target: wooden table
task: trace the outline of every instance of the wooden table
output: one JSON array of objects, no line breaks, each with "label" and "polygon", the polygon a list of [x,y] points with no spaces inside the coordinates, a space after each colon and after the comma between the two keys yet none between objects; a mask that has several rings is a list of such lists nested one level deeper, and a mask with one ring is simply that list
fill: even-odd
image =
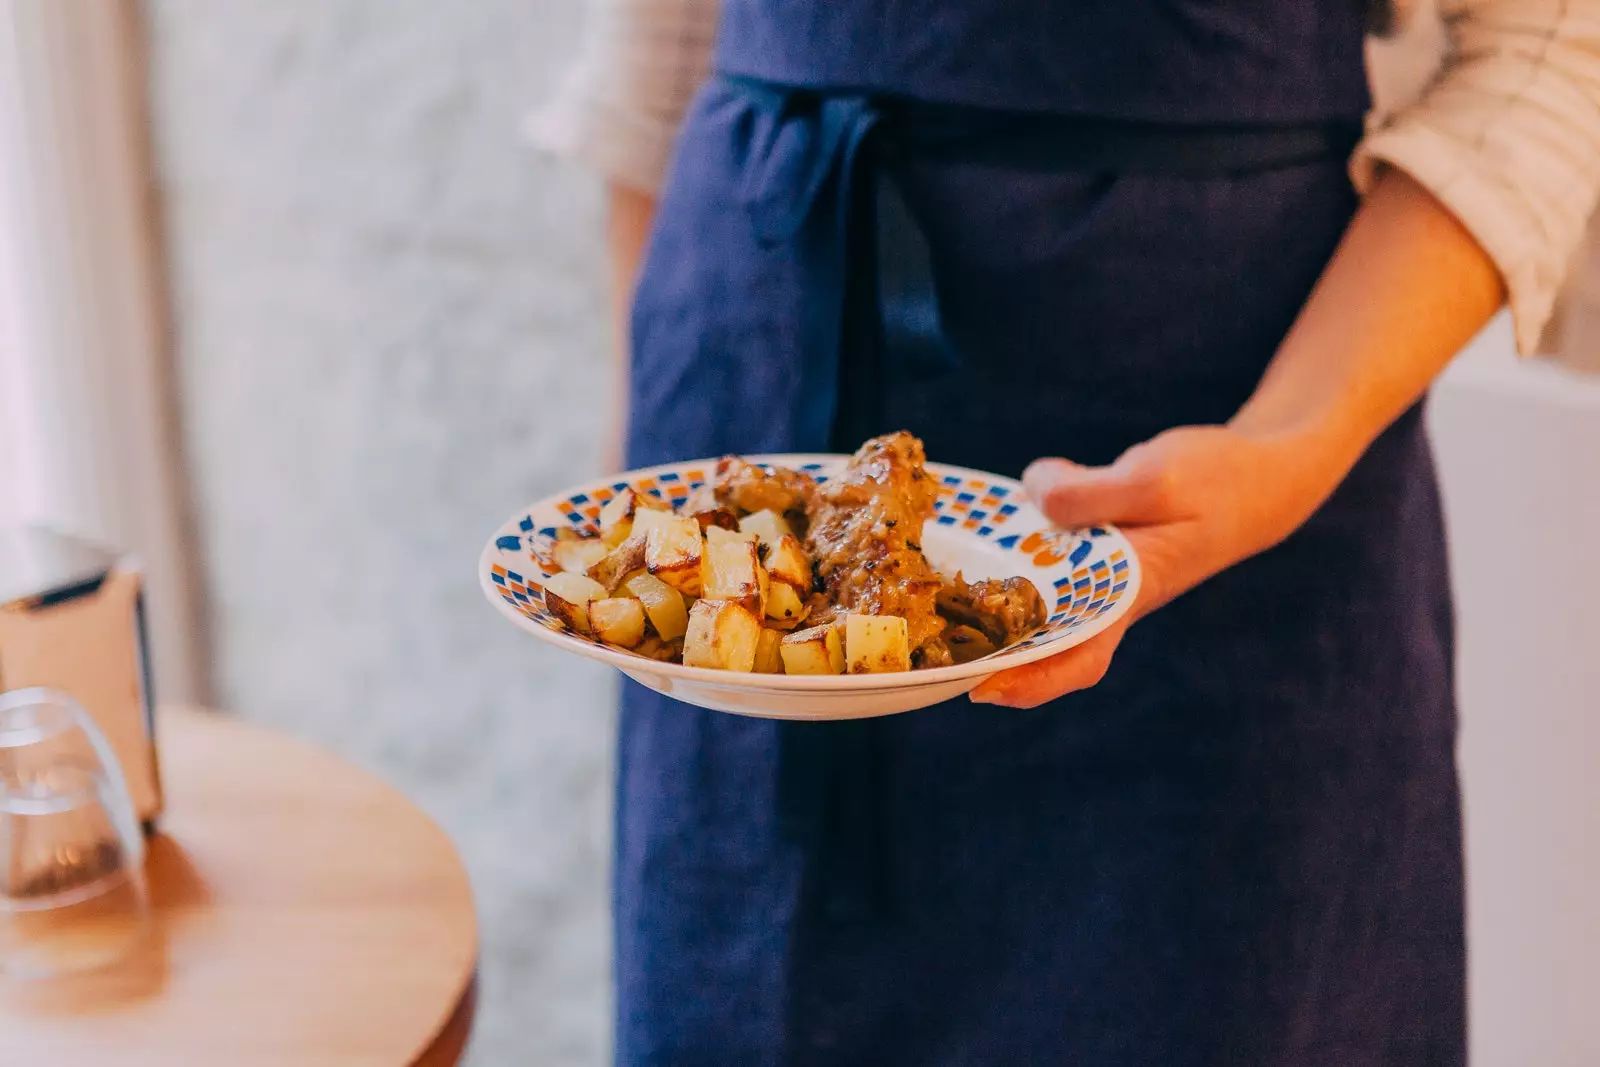
[{"label": "wooden table", "polygon": [[0,982],[0,1065],[71,1067],[448,1067],[459,1062],[475,1008],[476,922],[469,883],[452,844],[438,828],[393,789],[323,752],[268,730],[200,711],[171,710],[157,723],[168,811],[147,855],[155,929],[144,951],[103,972],[35,983]]}]

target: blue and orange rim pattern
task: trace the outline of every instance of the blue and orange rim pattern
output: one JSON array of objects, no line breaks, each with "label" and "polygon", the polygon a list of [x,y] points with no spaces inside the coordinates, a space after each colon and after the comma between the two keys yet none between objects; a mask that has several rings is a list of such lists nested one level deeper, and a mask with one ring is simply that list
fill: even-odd
[{"label": "blue and orange rim pattern", "polygon": [[[1019,571],[1028,570],[1053,611],[1042,628],[1023,640],[986,658],[986,662],[1001,661],[1022,651],[1056,641],[1095,622],[1118,608],[1129,593],[1132,570],[1124,540],[1118,532],[1101,528],[1066,531],[1036,525],[1042,521],[1020,497],[1020,486],[973,472],[952,473],[932,463],[929,470],[941,479],[933,523],[986,541],[1018,558]],[[507,607],[530,621],[555,632],[566,631],[543,604],[543,580],[559,571],[550,554],[559,529],[564,527],[586,536],[598,535],[598,517],[605,503],[627,488],[678,505],[705,482],[712,464],[699,462],[646,472],[563,495],[516,520],[517,533],[503,533],[495,539],[500,558],[489,564],[488,581]],[[830,462],[796,463],[796,468],[826,482],[831,468],[846,461],[843,456]],[[1018,515],[1032,516],[1034,529],[1019,529]],[[568,637],[598,645],[594,639],[569,632]],[[1048,571],[1048,582],[1041,584],[1039,571]]]}]

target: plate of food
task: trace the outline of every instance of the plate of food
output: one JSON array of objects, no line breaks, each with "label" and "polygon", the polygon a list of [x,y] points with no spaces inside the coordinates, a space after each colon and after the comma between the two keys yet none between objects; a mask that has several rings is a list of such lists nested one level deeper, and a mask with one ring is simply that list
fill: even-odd
[{"label": "plate of food", "polygon": [[1139,586],[1139,561],[1125,537],[1113,527],[1059,530],[1028,502],[1019,482],[994,475],[925,461],[922,442],[903,431],[870,440],[853,455],[762,455],[683,462],[620,474],[552,495],[518,512],[493,534],[481,555],[478,580],[492,604],[517,627],[570,652],[608,663],[645,686],[694,705],[743,715],[802,720],[849,719],[905,712],[958,696],[1000,671],[1054,655],[1103,632],[1130,609]]}]

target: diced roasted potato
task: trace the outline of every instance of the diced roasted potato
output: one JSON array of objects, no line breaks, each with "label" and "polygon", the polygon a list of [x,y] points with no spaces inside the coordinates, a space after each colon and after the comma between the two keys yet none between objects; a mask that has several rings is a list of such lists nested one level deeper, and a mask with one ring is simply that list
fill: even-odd
[{"label": "diced roasted potato", "polygon": [[681,659],[682,645],[682,637],[666,642],[653,633],[647,632],[639,644],[633,648],[635,654],[663,662],[677,662]]},{"label": "diced roasted potato", "polygon": [[997,650],[993,642],[983,633],[974,627],[963,625],[955,625],[946,630],[944,637],[954,663],[964,664],[991,654]]},{"label": "diced roasted potato", "polygon": [[626,498],[621,496],[614,498],[602,508],[600,519],[602,540],[609,545],[619,544],[631,535],[633,520],[632,514],[622,515],[614,514]]},{"label": "diced roasted potato", "polygon": [[681,594],[655,576],[645,573],[635,575],[624,580],[623,587],[627,593],[640,600],[656,635],[664,641],[670,641],[683,637],[687,629],[688,612]]},{"label": "diced roasted potato", "polygon": [[602,507],[599,517],[602,540],[611,545],[620,544],[631,535],[633,523],[639,509],[658,510],[668,508],[664,503],[646,494],[640,494],[629,488],[624,488]]},{"label": "diced roasted potato", "polygon": [[[649,572],[687,595],[696,596],[700,590],[703,544],[700,525],[691,517],[666,514],[659,520],[651,522],[646,541],[645,565]],[[641,522],[654,512],[640,512],[636,522]]]},{"label": "diced roasted potato", "polygon": [[711,599],[736,601],[759,616],[763,610],[760,575],[761,569],[757,559],[757,545],[747,541],[726,540],[706,543],[702,566],[702,596]]},{"label": "diced roasted potato", "polygon": [[690,616],[684,642],[683,661],[685,665],[749,673],[754,667],[761,631],[757,617],[741,604],[724,600],[703,599],[696,601]]},{"label": "diced roasted potato", "polygon": [[809,609],[794,586],[782,581],[773,581],[769,587],[765,612],[766,616],[782,629],[790,629],[799,624],[808,615]]},{"label": "diced roasted potato", "polygon": [[739,528],[738,519],[734,512],[725,508],[718,507],[692,512],[693,517],[700,525],[703,531],[708,531],[713,528],[718,528],[736,532]]},{"label": "diced roasted potato", "polygon": [[766,553],[766,568],[775,580],[789,584],[801,595],[810,593],[812,582],[812,569],[803,547],[798,539],[791,534],[785,534],[778,539]]},{"label": "diced roasted potato", "polygon": [[608,553],[609,547],[603,541],[596,539],[587,540],[558,540],[553,547],[552,554],[554,561],[563,571],[584,574]]},{"label": "diced roasted potato", "polygon": [[829,675],[842,673],[845,665],[843,645],[838,631],[832,624],[824,624],[784,636],[780,643],[780,653],[786,675]]},{"label": "diced roasted potato", "polygon": [[612,549],[588,569],[588,576],[601,584],[610,593],[614,593],[628,576],[645,567],[646,540],[636,535],[630,537]]},{"label": "diced roasted potato", "polygon": [[906,671],[910,669],[907,625],[905,619],[895,616],[878,616],[850,613],[844,621],[844,646],[847,671],[852,674]]},{"label": "diced roasted potato", "polygon": [[644,637],[646,615],[641,601],[631,597],[597,599],[589,604],[590,623],[595,636],[606,642],[626,648],[632,648],[639,644]]},{"label": "diced roasted potato", "polygon": [[720,526],[705,527],[704,534],[707,544],[724,541],[741,541],[756,544],[759,538],[753,533],[748,533],[737,530],[730,530]]},{"label": "diced roasted potato", "polygon": [[690,490],[689,494],[679,503],[678,510],[686,514],[696,514],[702,511],[714,510],[722,506],[717,496],[714,480],[705,482]]},{"label": "diced roasted potato", "polygon": [[555,532],[555,538],[558,542],[565,541],[574,541],[585,540],[584,535],[577,530],[570,527],[558,527]]},{"label": "diced roasted potato", "polygon": [[583,633],[590,633],[591,625],[588,607],[591,601],[605,598],[608,592],[598,583],[583,575],[563,571],[544,580],[544,601],[549,611],[569,629]]},{"label": "diced roasted potato", "polygon": [[757,673],[783,673],[784,669],[781,653],[781,641],[784,634],[770,629],[763,629],[760,633],[753,670]]},{"label": "diced roasted potato", "polygon": [[634,516],[631,535],[647,539],[649,531],[658,526],[672,524],[681,517],[669,511],[641,508]]},{"label": "diced roasted potato", "polygon": [[739,527],[741,531],[756,534],[763,547],[771,548],[785,535],[792,535],[793,531],[782,515],[772,510],[761,510],[746,516],[740,520]]}]

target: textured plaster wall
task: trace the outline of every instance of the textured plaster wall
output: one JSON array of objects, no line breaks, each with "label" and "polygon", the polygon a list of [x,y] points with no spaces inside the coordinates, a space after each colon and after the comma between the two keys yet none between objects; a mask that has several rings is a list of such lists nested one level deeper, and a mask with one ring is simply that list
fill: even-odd
[{"label": "textured plaster wall", "polygon": [[519,117],[554,79],[577,38],[579,6],[567,0],[272,0],[149,0],[151,82],[158,171],[172,267],[185,445],[198,518],[221,705],[325,743],[390,779],[435,816],[457,840],[476,883],[482,923],[483,999],[471,1065],[598,1065],[609,1050],[607,870],[612,682],[597,667],[549,654],[494,616],[474,584],[473,565],[485,535],[518,505],[596,470],[608,383],[597,192],[592,181],[539,160],[516,140]]}]

